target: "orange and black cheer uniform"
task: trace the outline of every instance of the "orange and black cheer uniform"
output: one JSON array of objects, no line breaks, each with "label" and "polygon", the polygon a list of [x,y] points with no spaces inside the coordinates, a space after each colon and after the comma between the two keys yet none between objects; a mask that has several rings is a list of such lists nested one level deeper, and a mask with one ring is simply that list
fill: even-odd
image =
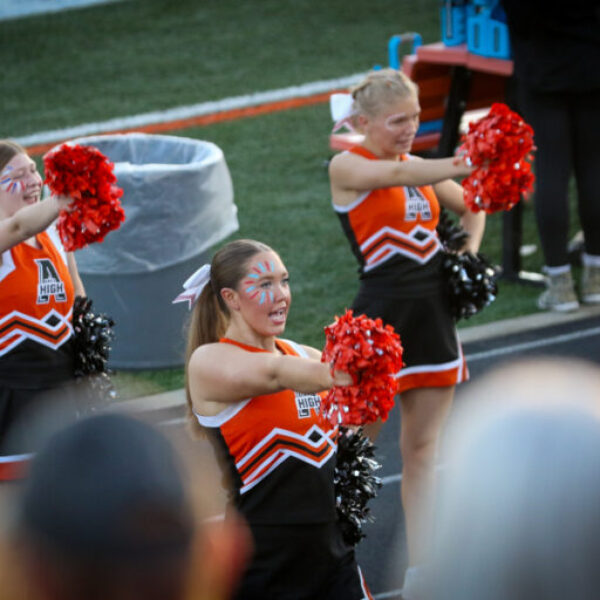
[{"label": "orange and black cheer uniform", "polygon": [[31,450],[14,442],[19,447],[12,447],[8,431],[24,412],[32,410],[31,404],[40,393],[57,388],[73,378],[72,325],[71,321],[74,298],[74,289],[63,249],[53,227],[35,236],[41,248],[33,247],[23,242],[3,252],[0,267],[0,463],[1,457]]},{"label": "orange and black cheer uniform", "polygon": [[[320,418],[321,397],[317,394],[306,394],[285,390],[277,393],[254,397],[228,406],[216,416],[207,417],[196,414],[198,422],[207,430],[232,484],[231,504],[246,518],[254,539],[254,553],[235,600],[331,600],[343,598],[349,600],[371,598],[355,560],[353,549],[343,541],[336,517],[333,477],[337,450],[336,437],[338,430]],[[280,353],[306,357],[306,352],[295,343],[277,339],[276,344]],[[261,349],[223,338],[220,343],[230,343],[250,352],[266,352]]]},{"label": "orange and black cheer uniform", "polygon": [[[334,207],[360,266],[360,287],[352,306],[355,315],[363,313],[372,318],[378,317],[395,328],[403,344],[405,365],[398,375],[398,391],[421,387],[440,387],[453,385],[469,378],[466,365],[447,298],[446,284],[443,276],[441,247],[436,230],[439,218],[440,207],[432,186],[410,187],[398,186],[371,190],[361,194],[351,205]],[[376,161],[378,157],[359,145],[348,151]],[[410,155],[402,155],[400,160],[411,160]]]}]

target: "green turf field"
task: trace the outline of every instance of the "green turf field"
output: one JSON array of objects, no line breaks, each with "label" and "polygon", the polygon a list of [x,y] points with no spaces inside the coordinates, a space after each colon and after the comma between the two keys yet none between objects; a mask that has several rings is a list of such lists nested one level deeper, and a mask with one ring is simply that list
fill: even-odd
[{"label": "green turf field", "polygon": [[[439,40],[438,0],[331,0],[325,3],[318,0],[128,0],[120,3],[39,16],[0,23],[0,43],[3,59],[2,119],[0,137],[13,137],[89,122],[350,75],[387,62],[387,40],[392,34],[413,31],[421,33],[425,43]],[[294,301],[286,336],[318,347],[323,345],[322,327],[349,304],[356,288],[356,266],[330,203],[325,161],[329,158],[328,137],[331,126],[327,105],[321,105],[176,132],[180,135],[213,141],[223,149],[232,175],[241,228],[237,236],[259,238],[279,250],[291,273]],[[502,282],[498,300],[480,315],[460,325],[465,326],[535,311],[537,289]],[[127,395],[179,387],[182,374],[177,370],[147,374],[120,374],[117,379]],[[501,216],[490,217],[482,250],[496,262],[501,261]],[[524,243],[538,244],[530,204],[525,206]],[[539,251],[524,260],[526,270],[539,270],[542,260]]]}]

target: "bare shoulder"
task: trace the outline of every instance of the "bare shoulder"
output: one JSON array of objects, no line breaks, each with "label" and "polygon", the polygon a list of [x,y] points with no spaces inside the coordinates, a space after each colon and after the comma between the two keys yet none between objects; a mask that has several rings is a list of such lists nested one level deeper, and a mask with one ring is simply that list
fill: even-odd
[{"label": "bare shoulder", "polygon": [[233,344],[216,342],[201,345],[194,350],[190,358],[188,368],[190,372],[207,380],[221,380],[228,377],[233,373],[239,373],[245,370],[256,368],[273,357],[273,353],[263,352],[250,352]]},{"label": "bare shoulder", "polygon": [[362,157],[349,152],[343,152],[333,157],[329,166],[329,173],[331,188],[333,206],[343,207],[352,204],[356,199],[360,191],[356,179],[356,174],[361,170],[363,163],[367,161]]},{"label": "bare shoulder", "polygon": [[363,157],[348,151],[344,151],[337,154],[333,156],[330,162],[329,167],[330,173],[335,172],[349,168],[354,165],[361,161],[367,160]]},{"label": "bare shoulder", "polygon": [[189,361],[189,369],[197,373],[201,373],[206,370],[209,371],[214,369],[215,364],[220,364],[220,361],[226,360],[233,355],[239,349],[229,344],[216,343],[202,344],[194,350]]},{"label": "bare shoulder", "polygon": [[233,348],[228,348],[228,344],[212,343],[202,345],[195,349],[190,358],[187,366],[189,391],[194,411],[199,415],[208,416],[213,416],[219,413],[227,406],[228,402],[224,401],[219,397],[219,393],[225,386],[223,379],[223,372],[218,368],[232,362],[228,356]]}]

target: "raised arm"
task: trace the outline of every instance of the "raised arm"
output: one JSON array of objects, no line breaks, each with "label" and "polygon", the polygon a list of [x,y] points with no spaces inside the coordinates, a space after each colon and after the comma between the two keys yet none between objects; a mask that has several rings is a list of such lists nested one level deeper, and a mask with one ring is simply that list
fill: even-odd
[{"label": "raised arm", "polygon": [[329,366],[321,362],[316,358],[307,358],[263,352],[257,353],[249,352],[228,344],[207,344],[196,349],[191,358],[188,367],[188,377],[191,395],[195,408],[201,412],[206,403],[227,403],[236,402],[255,396],[273,393],[286,389],[291,389],[304,393],[313,393],[328,389],[334,385],[347,385],[352,383],[351,375],[337,371],[334,378],[330,375]]},{"label": "raised arm", "polygon": [[439,159],[423,159],[399,161],[389,160],[371,160],[352,153],[347,152],[335,156],[330,163],[329,171],[334,203],[340,205],[349,204],[356,198],[347,192],[359,192],[380,188],[395,186],[419,186],[433,184],[450,178],[467,176],[473,169],[466,165],[462,159],[452,157]]},{"label": "raised arm", "polygon": [[66,209],[72,200],[71,198],[63,196],[50,196],[49,198],[31,205],[23,207],[10,217],[0,220],[0,252],[3,252],[45,230],[57,217],[60,210]]}]

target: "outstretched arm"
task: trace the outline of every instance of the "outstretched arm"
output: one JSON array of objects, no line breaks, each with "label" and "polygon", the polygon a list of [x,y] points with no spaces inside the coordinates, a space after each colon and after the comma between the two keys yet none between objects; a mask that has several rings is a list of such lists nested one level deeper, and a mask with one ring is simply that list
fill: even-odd
[{"label": "outstretched arm", "polygon": [[467,166],[462,158],[453,157],[438,159],[420,159],[400,161],[388,160],[371,160],[352,153],[344,153],[335,156],[330,163],[329,170],[334,203],[340,205],[349,204],[354,198],[349,196],[348,201],[344,203],[345,192],[358,192],[394,186],[409,186],[413,187],[434,184],[449,178],[467,176],[472,171],[472,167]]},{"label": "outstretched arm", "polygon": [[352,383],[351,375],[338,371],[333,378],[328,365],[315,358],[308,358],[265,352],[249,352],[228,344],[207,344],[196,349],[191,358],[188,367],[188,378],[190,385],[190,392],[195,406],[207,402],[231,403],[259,395],[270,394],[286,389],[291,389],[304,393],[313,393],[328,389],[334,385],[348,385]]},{"label": "outstretched arm", "polygon": [[32,205],[23,207],[10,217],[0,220],[0,252],[3,252],[24,241],[44,230],[57,218],[59,211],[67,208],[73,199],[65,196],[50,196],[49,198]]}]

